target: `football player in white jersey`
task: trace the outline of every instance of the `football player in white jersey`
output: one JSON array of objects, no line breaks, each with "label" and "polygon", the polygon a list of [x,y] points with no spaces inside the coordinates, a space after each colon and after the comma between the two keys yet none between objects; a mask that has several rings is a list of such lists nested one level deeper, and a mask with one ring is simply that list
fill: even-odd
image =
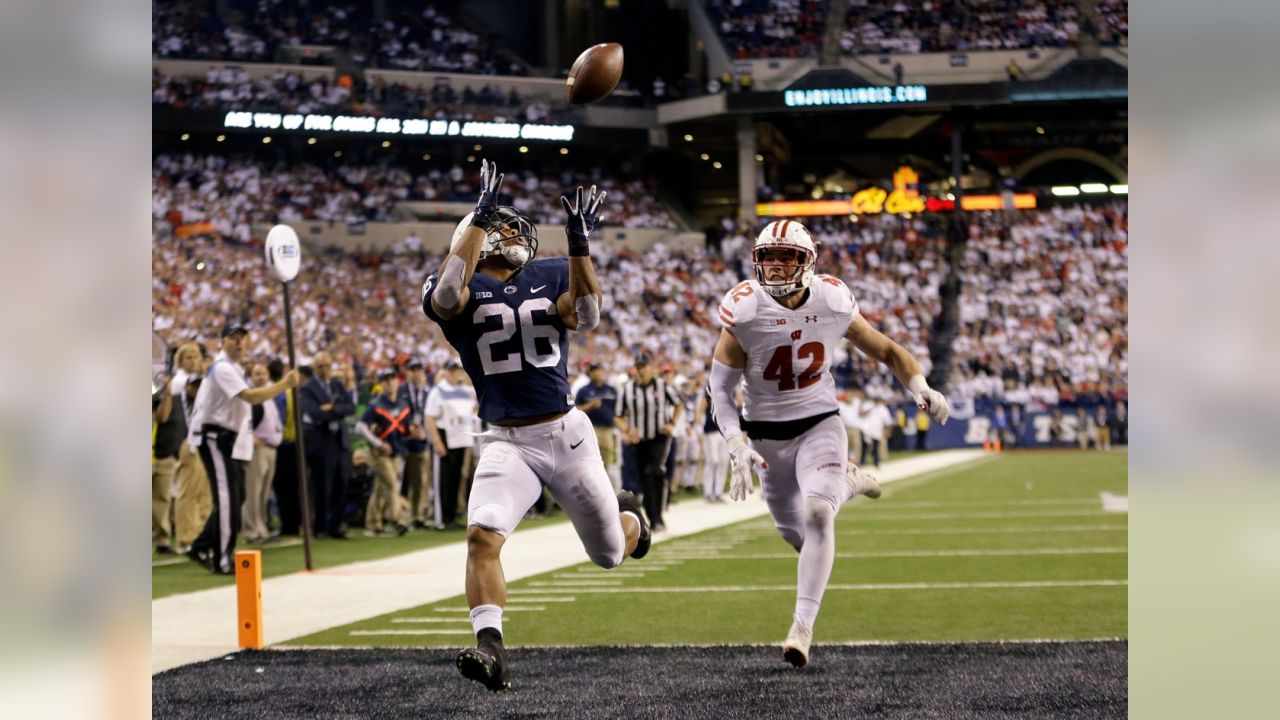
[{"label": "football player in white jersey", "polygon": [[[718,309],[722,330],[713,358],[710,385],[716,421],[730,449],[731,499],[742,500],[753,491],[752,469],[758,471],[765,500],[781,536],[799,552],[797,597],[792,625],[783,645],[783,659],[796,667],[807,665],[814,624],[834,562],[835,515],[844,502],[860,494],[876,499],[881,494],[878,482],[848,461],[848,439],[841,420],[830,365],[842,335],[865,354],[887,365],[911,392],[917,405],[943,424],[950,413],[946,397],[928,386],[919,363],[903,348],[862,319],[850,289],[838,278],[815,274],[816,247],[811,235],[798,221],[778,220],[765,225],[755,242],[751,256],[755,277],[729,290]],[[744,404],[741,422],[732,396],[740,383],[744,383]]]}]

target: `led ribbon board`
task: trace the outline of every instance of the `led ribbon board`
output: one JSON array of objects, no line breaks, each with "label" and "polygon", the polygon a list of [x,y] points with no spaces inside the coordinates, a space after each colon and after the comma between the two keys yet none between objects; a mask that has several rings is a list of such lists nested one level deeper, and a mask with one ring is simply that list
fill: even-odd
[{"label": "led ribbon board", "polygon": [[922,85],[900,85],[891,87],[871,87],[786,90],[783,94],[784,104],[789,107],[860,105],[898,103],[917,103],[927,101],[927,88]]},{"label": "led ribbon board", "polygon": [[291,130],[412,136],[452,136],[557,141],[563,142],[572,141],[575,128],[571,125],[551,125],[440,119],[404,119],[384,117],[307,114],[288,114],[242,111],[228,111],[224,118],[223,127],[229,128],[271,130]]}]

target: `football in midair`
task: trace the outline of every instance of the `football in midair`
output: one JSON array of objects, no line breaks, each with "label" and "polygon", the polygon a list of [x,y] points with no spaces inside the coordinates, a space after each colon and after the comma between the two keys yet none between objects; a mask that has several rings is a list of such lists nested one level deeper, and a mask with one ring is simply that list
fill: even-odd
[{"label": "football in midair", "polygon": [[566,95],[569,102],[575,105],[585,105],[602,99],[611,93],[619,83],[623,68],[623,47],[617,43],[604,43],[590,46],[580,54],[571,68],[566,84]]}]

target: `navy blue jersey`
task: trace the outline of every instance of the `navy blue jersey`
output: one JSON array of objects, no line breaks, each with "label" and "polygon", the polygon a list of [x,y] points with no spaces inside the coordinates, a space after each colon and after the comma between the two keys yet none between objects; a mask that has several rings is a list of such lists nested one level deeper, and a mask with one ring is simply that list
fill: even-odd
[{"label": "navy blue jersey", "polygon": [[576,404],[581,405],[598,398],[602,400],[601,406],[586,412],[594,427],[613,428],[617,398],[617,392],[615,388],[607,383],[598,387],[590,382],[579,389],[576,399]]},{"label": "navy blue jersey", "polygon": [[443,320],[433,311],[430,301],[438,281],[435,272],[424,283],[422,307],[428,317],[440,324],[447,340],[459,354],[463,366],[477,392],[480,417],[487,422],[539,417],[567,411],[574,403],[567,376],[568,344],[567,331],[558,313],[555,302],[568,288],[568,259],[562,256],[532,261],[505,283],[481,272],[474,273],[469,284],[470,298],[465,308],[451,319]]}]

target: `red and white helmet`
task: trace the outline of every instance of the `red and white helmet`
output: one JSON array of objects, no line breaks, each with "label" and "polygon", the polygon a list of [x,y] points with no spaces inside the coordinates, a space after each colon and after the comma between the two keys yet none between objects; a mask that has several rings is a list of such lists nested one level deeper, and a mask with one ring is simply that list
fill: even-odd
[{"label": "red and white helmet", "polygon": [[[784,296],[808,288],[815,274],[816,252],[816,245],[809,231],[798,222],[791,220],[776,220],[767,224],[759,234],[753,247],[752,256],[753,265],[757,281],[764,291],[776,297]],[[796,270],[787,278],[781,281],[768,281],[762,263],[765,251],[782,248],[796,251]]]}]

